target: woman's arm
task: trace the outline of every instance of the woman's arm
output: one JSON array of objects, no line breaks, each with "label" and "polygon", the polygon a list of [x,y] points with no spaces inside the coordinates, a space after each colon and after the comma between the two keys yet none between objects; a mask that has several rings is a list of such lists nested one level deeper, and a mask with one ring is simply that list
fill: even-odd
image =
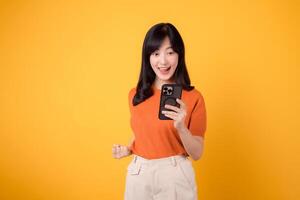
[{"label": "woman's arm", "polygon": [[133,143],[135,139],[135,136],[133,135],[130,140],[129,143],[129,145],[127,146],[130,152],[129,156],[130,155],[132,154],[132,152],[131,148]]},{"label": "woman's arm", "polygon": [[184,147],[187,152],[192,159],[195,160],[195,161],[200,159],[202,155],[203,151],[204,142],[203,137],[199,136],[193,136],[189,130],[185,127],[177,129]]},{"label": "woman's arm", "polygon": [[[187,113],[186,108],[186,104],[180,99],[176,99],[176,101],[180,104],[180,108],[170,105],[165,105],[166,108],[173,110],[174,111],[162,111],[163,114],[168,117],[174,120],[174,126],[177,130],[179,134],[185,149],[190,156],[191,156],[193,160],[198,160],[202,156],[203,150],[203,137],[199,136],[194,136],[186,126],[185,124],[185,120]],[[204,101],[201,101],[204,103],[196,104],[199,106],[196,106],[197,111],[195,110],[194,116],[194,120],[198,120],[202,121],[201,128],[197,127],[196,131],[200,131],[203,132],[203,127],[207,127],[205,126],[207,125],[202,123],[206,123],[206,119]]]}]

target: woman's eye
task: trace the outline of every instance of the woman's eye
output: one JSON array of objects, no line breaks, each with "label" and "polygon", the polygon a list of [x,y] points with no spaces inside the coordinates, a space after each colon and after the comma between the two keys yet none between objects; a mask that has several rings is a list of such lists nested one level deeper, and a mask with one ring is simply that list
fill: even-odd
[{"label": "woman's eye", "polygon": [[169,52],[170,56],[171,55],[175,52]]},{"label": "woman's eye", "polygon": [[158,56],[160,54],[156,53],[153,53],[154,56]]}]

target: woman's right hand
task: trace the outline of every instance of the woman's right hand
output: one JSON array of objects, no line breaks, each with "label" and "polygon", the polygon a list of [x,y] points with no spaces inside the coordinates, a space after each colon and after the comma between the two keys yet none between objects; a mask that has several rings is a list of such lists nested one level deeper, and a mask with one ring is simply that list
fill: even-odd
[{"label": "woman's right hand", "polygon": [[113,157],[116,159],[118,159],[131,155],[131,151],[128,147],[128,146],[121,145],[117,144],[113,144],[112,153]]}]

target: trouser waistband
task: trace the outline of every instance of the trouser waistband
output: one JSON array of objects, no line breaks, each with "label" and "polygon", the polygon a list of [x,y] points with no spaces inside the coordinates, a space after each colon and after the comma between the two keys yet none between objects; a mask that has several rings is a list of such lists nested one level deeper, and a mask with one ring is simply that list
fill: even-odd
[{"label": "trouser waistband", "polygon": [[188,157],[184,155],[177,155],[163,158],[153,159],[147,159],[137,155],[133,154],[133,162],[136,163],[144,164],[149,165],[154,165],[159,164],[157,165],[166,164],[173,164],[171,165],[176,166],[177,163],[184,160],[188,159]]}]

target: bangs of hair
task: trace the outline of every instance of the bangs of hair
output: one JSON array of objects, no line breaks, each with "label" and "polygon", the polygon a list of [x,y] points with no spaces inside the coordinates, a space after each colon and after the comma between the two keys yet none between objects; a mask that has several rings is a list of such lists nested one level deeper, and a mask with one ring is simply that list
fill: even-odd
[{"label": "bangs of hair", "polygon": [[155,51],[159,49],[163,41],[166,37],[168,37],[170,38],[168,33],[166,29],[159,29],[161,30],[154,31],[153,34],[150,35],[146,47],[147,56],[148,56]]}]

